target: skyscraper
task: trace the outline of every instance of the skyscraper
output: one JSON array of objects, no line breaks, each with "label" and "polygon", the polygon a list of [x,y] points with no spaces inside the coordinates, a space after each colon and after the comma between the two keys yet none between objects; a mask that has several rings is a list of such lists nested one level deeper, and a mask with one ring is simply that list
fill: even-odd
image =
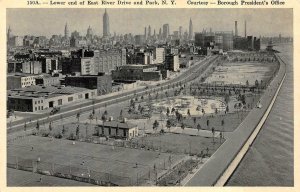
[{"label": "skyscraper", "polygon": [[68,25],[66,22],[64,32],[64,36],[65,38],[69,38],[69,32]]},{"label": "skyscraper", "polygon": [[247,37],[247,23],[245,19],[245,37]]},{"label": "skyscraper", "polygon": [[160,27],[159,32],[158,38],[161,39],[162,31]]},{"label": "skyscraper", "polygon": [[163,38],[166,39],[169,37],[169,24],[164,24],[163,27]]},{"label": "skyscraper", "polygon": [[149,24],[148,29],[148,36],[150,39],[151,35],[151,26]]},{"label": "skyscraper", "polygon": [[193,26],[191,18],[190,17],[189,28],[189,38],[188,36],[189,40],[191,40],[193,39]]},{"label": "skyscraper", "polygon": [[12,33],[10,26],[9,27],[7,33],[7,40],[8,42],[12,34],[11,31]]},{"label": "skyscraper", "polygon": [[182,26],[180,26],[179,29],[179,38],[181,39],[183,34],[182,33]]},{"label": "skyscraper", "polygon": [[109,21],[109,17],[105,8],[105,12],[103,16],[103,37],[109,37],[110,35]]},{"label": "skyscraper", "polygon": [[239,36],[238,35],[238,26],[236,25],[238,25],[236,20],[235,23],[235,37]]},{"label": "skyscraper", "polygon": [[91,27],[89,26],[87,30],[86,38],[87,36],[87,38],[91,38],[93,35],[93,31]]}]

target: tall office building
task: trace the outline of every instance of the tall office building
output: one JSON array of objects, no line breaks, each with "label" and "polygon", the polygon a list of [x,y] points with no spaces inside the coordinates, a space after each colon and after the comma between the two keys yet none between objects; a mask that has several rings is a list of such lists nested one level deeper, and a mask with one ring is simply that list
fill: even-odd
[{"label": "tall office building", "polygon": [[150,39],[151,35],[151,26],[149,24],[148,29],[148,36]]},{"label": "tall office building", "polygon": [[7,33],[7,43],[9,44],[12,33],[10,26],[9,27]]},{"label": "tall office building", "polygon": [[105,12],[103,16],[103,37],[109,37],[110,35],[109,21],[109,17],[105,8]]},{"label": "tall office building", "polygon": [[193,39],[193,26],[191,18],[190,17],[189,28],[189,38],[188,36],[189,40],[191,40]]},{"label": "tall office building", "polygon": [[247,36],[247,22],[245,20],[245,39]]},{"label": "tall office building", "polygon": [[65,38],[69,38],[69,32],[68,25],[66,22],[65,26],[64,33]]},{"label": "tall office building", "polygon": [[235,23],[235,37],[239,36],[238,35],[238,26],[236,25],[238,25],[236,20]]},{"label": "tall office building", "polygon": [[180,26],[179,29],[179,38],[181,39],[183,35],[182,26]]},{"label": "tall office building", "polygon": [[163,38],[166,39],[169,37],[169,24],[164,24],[163,27]]},{"label": "tall office building", "polygon": [[162,33],[161,27],[159,30],[158,38],[161,39]]},{"label": "tall office building", "polygon": [[88,38],[92,38],[93,34],[93,31],[91,27],[89,26],[87,30],[86,38],[87,37]]}]

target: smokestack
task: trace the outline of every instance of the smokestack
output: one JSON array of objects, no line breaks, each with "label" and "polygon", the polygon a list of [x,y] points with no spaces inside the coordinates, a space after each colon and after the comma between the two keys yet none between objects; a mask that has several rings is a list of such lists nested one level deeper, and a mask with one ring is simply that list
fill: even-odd
[{"label": "smokestack", "polygon": [[235,35],[237,38],[238,34],[237,21],[235,21]]},{"label": "smokestack", "polygon": [[245,19],[245,37],[247,37],[247,23]]}]

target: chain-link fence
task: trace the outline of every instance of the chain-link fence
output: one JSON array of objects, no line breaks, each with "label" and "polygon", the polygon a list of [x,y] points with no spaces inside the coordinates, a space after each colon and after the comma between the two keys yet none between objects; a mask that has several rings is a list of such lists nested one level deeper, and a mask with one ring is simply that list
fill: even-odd
[{"label": "chain-link fence", "polygon": [[[132,186],[143,185],[149,182],[150,179],[154,181],[155,180],[153,170],[145,171],[145,169],[135,176],[127,176],[114,174],[106,172],[102,172],[91,170],[87,168],[80,167],[71,165],[66,165],[54,163],[47,162],[31,159],[27,159],[21,158],[17,156],[7,156],[7,167],[21,170],[33,172],[45,175],[53,176],[63,178],[84,182],[90,183],[95,185],[106,186]],[[157,165],[157,169],[161,169],[162,165]],[[152,177],[149,177],[151,173]]]}]

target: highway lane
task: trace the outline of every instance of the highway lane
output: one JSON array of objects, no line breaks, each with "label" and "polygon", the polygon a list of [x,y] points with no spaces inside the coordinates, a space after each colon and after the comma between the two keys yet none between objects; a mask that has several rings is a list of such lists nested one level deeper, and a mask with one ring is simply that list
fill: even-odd
[{"label": "highway lane", "polygon": [[51,116],[47,113],[41,114],[31,118],[22,119],[11,123],[7,123],[8,128],[7,131],[8,134],[18,131],[23,130],[26,121],[26,130],[35,127],[37,120],[41,121],[45,123],[56,121],[66,117],[75,116],[79,111],[81,112],[92,111],[93,108],[99,108],[107,106],[131,99],[135,97],[139,97],[146,94],[151,93],[157,92],[161,93],[167,90],[172,89],[173,86],[177,86],[182,85],[186,83],[188,84],[197,79],[202,77],[203,75],[207,75],[209,70],[214,66],[210,64],[216,64],[216,60],[221,57],[217,56],[212,56],[206,58],[203,60],[196,63],[185,72],[179,76],[166,82],[161,83],[159,86],[155,86],[148,89],[142,88],[124,93],[122,93],[112,96],[106,98],[96,99],[74,105],[62,107],[59,113]]}]

